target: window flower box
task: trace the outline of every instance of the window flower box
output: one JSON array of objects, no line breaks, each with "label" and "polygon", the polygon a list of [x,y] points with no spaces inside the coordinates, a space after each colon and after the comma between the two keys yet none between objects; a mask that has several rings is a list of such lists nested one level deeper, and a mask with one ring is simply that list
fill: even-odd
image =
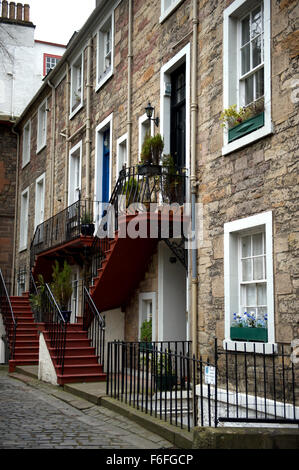
[{"label": "window flower box", "polygon": [[228,142],[231,142],[258,129],[259,128],[264,126],[264,112],[252,117],[228,130]]},{"label": "window flower box", "polygon": [[251,327],[233,327],[233,325],[230,329],[231,340],[242,341],[268,342],[268,332],[267,328],[257,327],[259,328]]}]

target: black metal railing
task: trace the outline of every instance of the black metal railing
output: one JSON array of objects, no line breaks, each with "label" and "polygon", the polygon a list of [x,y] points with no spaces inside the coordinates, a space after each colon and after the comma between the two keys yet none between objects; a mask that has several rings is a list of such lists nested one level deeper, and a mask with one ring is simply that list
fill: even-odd
[{"label": "black metal railing", "polygon": [[9,359],[13,360],[15,356],[15,348],[17,325],[17,320],[14,314],[11,303],[1,269],[0,270],[0,311],[2,315],[4,325],[7,339],[7,343],[9,350]]},{"label": "black metal railing", "polygon": [[280,345],[273,349],[272,354],[250,352],[244,347],[244,352],[230,351],[219,348],[215,339],[215,347],[211,361],[209,357],[196,359],[188,350],[184,351],[174,347],[175,343],[169,346],[152,343],[137,343],[115,342],[108,343],[107,376],[107,394],[142,411],[181,427],[190,430],[195,426],[205,426],[232,425],[232,423],[243,423],[243,426],[263,423],[269,425],[299,425],[299,397],[298,380],[299,366],[292,359],[290,348]]},{"label": "black metal railing", "polygon": [[104,364],[105,356],[105,323],[104,319],[99,312],[90,295],[86,287],[84,287],[83,292],[84,311],[83,316],[83,329],[88,332],[88,336],[91,341],[91,346],[95,348],[95,352],[97,357],[100,364]]},{"label": "black metal railing", "polygon": [[101,203],[92,201],[83,200],[79,200],[43,223],[37,226],[31,245],[30,252],[30,265],[33,266],[36,255],[51,248],[55,247],[84,235],[94,236],[95,227],[94,223],[97,217],[97,211],[100,211],[99,206],[100,208]]},{"label": "black metal railing", "polygon": [[54,354],[57,365],[61,367],[61,373],[63,376],[64,370],[64,364],[66,343],[67,327],[67,321],[64,317],[60,309],[48,284],[45,284],[45,293],[44,300],[42,304],[42,320],[45,324],[45,328],[49,335],[51,347],[54,349]]},{"label": "black metal railing", "polygon": [[117,182],[111,195],[110,204],[114,205],[114,210],[116,214],[116,220],[119,213],[125,212],[130,205],[135,204],[139,211],[148,210],[148,204],[174,204],[183,205],[186,200],[186,190],[187,172],[185,168],[173,167],[158,165],[137,165],[137,166],[126,168],[121,171]]}]

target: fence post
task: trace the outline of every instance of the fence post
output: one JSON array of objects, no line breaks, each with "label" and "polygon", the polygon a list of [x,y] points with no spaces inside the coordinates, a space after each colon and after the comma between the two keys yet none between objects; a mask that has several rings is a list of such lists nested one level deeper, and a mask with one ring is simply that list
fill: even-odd
[{"label": "fence post", "polygon": [[218,370],[218,349],[217,351],[218,346],[217,342],[217,338],[215,338],[215,380],[215,428],[217,428],[218,422],[218,393],[217,388]]}]

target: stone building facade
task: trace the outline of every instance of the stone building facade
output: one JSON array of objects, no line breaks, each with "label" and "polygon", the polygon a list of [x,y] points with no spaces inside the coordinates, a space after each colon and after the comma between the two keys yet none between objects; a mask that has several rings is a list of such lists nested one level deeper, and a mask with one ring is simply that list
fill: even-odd
[{"label": "stone building facade", "polygon": [[[194,195],[201,209],[200,230],[202,234],[192,265],[190,252],[188,272],[170,265],[171,253],[160,241],[142,280],[121,308],[124,315],[124,328],[118,339],[137,340],[141,314],[142,294],[151,294],[155,340],[192,339],[196,353],[207,354],[212,350],[215,336],[231,349],[242,348],[241,341],[231,339],[232,314],[250,310],[262,319],[267,314],[267,331],[266,350],[270,351],[277,342],[290,344],[299,335],[298,300],[298,86],[298,6],[296,1],[256,1],[156,0],[150,2],[124,0],[112,2],[99,1],[96,9],[69,45],[63,57],[18,120],[16,128],[20,135],[20,151],[17,194],[19,199],[28,198],[28,208],[22,216],[22,203],[18,204],[14,270],[30,265],[30,244],[35,234],[38,180],[44,175],[44,203],[41,222],[51,218],[71,205],[80,192],[81,199],[101,202],[105,199],[104,186],[108,186],[111,195],[123,163],[130,167],[138,163],[142,138],[149,122],[144,116],[147,103],[151,102],[160,127],[152,126],[153,132],[160,132],[164,139],[164,153],[181,151],[180,164],[186,167],[188,176],[187,201]],[[250,132],[245,131],[230,140],[228,130],[221,127],[220,117],[224,109],[235,104],[240,107],[264,98],[263,122]],[[175,89],[182,114],[176,141],[171,120],[176,108],[170,98]],[[22,166],[24,131],[29,122],[31,131],[30,159]],[[46,116],[46,134],[43,147],[37,151],[38,120]],[[105,140],[108,139],[109,161],[104,174],[102,170]],[[21,247],[20,234],[28,242]],[[22,232],[27,212],[26,235]],[[103,62],[102,51],[107,53]]]}]

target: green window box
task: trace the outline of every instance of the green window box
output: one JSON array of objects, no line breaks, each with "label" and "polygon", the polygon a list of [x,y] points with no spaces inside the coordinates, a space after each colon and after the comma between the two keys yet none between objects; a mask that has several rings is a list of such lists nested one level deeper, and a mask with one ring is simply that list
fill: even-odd
[{"label": "green window box", "polygon": [[264,342],[268,342],[268,332],[267,328],[263,328],[243,327],[232,327],[230,328],[231,340],[248,341]]},{"label": "green window box", "polygon": [[228,142],[231,142],[240,138],[258,129],[259,128],[264,126],[264,112],[261,113],[247,120],[228,130]]}]

